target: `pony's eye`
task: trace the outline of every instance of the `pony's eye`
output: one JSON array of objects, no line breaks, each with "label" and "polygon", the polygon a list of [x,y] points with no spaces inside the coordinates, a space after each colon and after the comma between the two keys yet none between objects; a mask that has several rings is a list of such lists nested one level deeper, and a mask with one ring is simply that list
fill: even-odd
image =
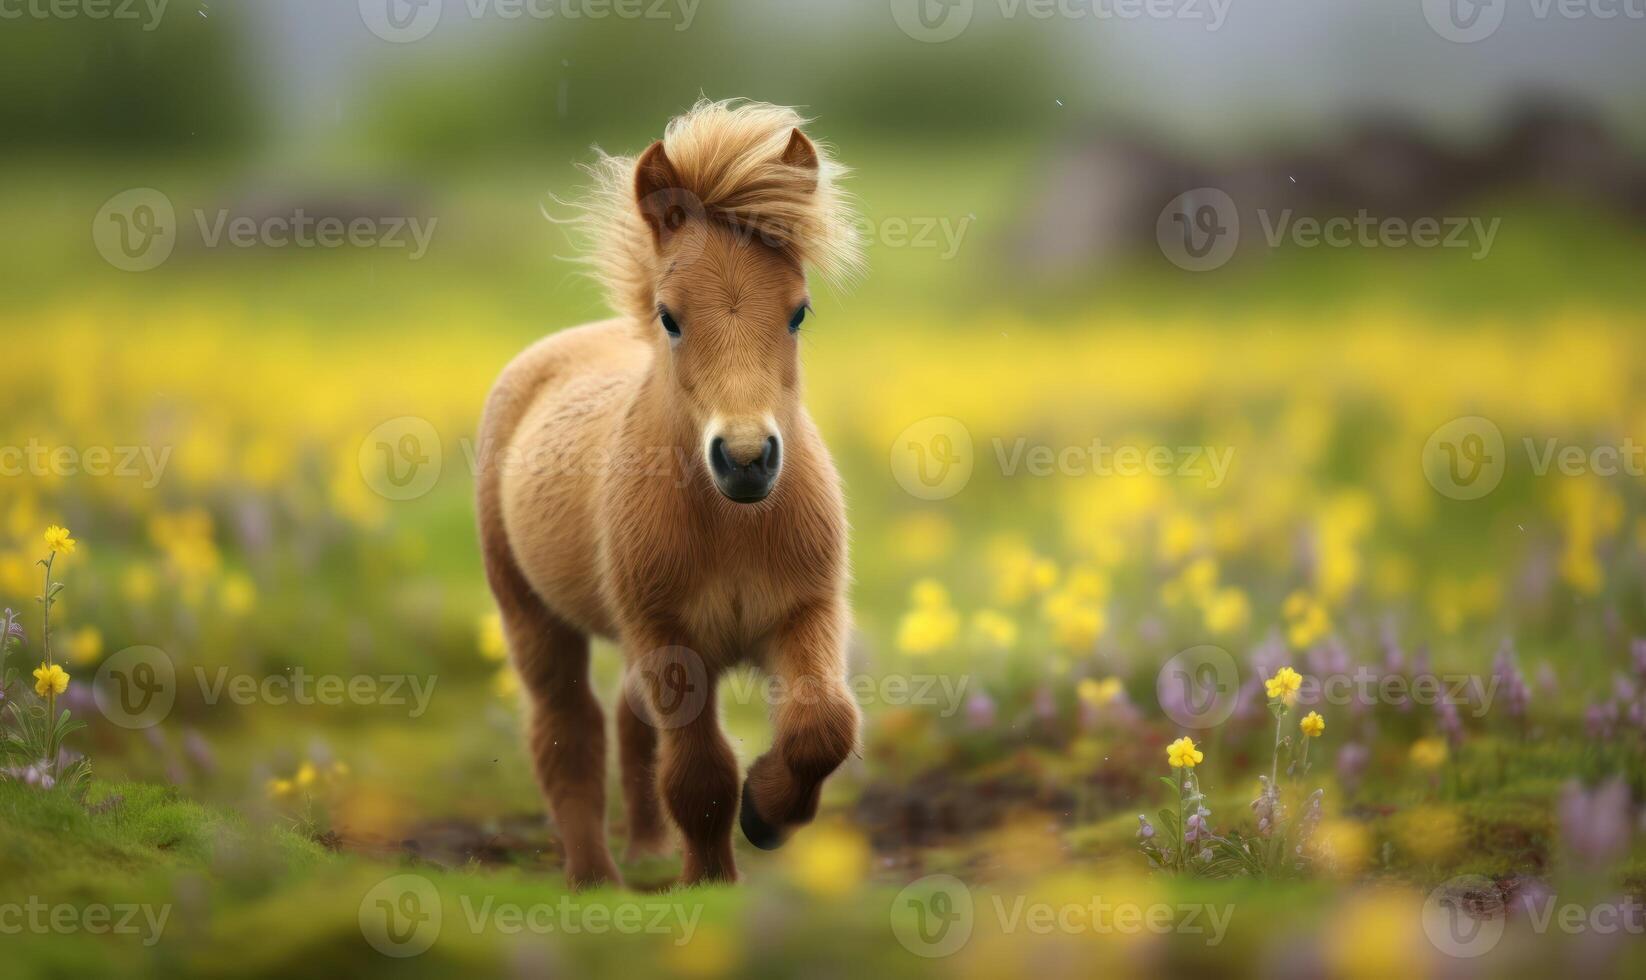
[{"label": "pony's eye", "polygon": [[798,332],[809,308],[805,306],[800,306],[794,313],[789,321],[788,328],[791,333]]},{"label": "pony's eye", "polygon": [[660,307],[658,313],[660,322],[667,333],[673,338],[679,338],[681,335],[681,328],[669,311]]}]

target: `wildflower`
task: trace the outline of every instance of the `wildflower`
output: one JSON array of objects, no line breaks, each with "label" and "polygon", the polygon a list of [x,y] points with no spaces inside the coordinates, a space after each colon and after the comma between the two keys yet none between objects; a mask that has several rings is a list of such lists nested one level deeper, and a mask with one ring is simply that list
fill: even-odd
[{"label": "wildflower", "polygon": [[1258,834],[1269,837],[1280,816],[1281,807],[1276,786],[1267,776],[1259,776],[1260,792],[1250,805],[1256,819]]},{"label": "wildflower", "polygon": [[103,650],[103,636],[96,627],[87,625],[77,630],[71,635],[69,642],[69,659],[78,664],[90,664],[97,661]]},{"label": "wildflower", "polygon": [[1141,840],[1147,840],[1152,839],[1155,835],[1155,830],[1144,814],[1138,814],[1138,818],[1140,826],[1137,832],[1137,837]]},{"label": "wildflower", "polygon": [[1302,682],[1302,676],[1288,665],[1280,668],[1276,674],[1265,682],[1267,696],[1272,701],[1278,700],[1287,705],[1294,703]]},{"label": "wildflower", "polygon": [[255,586],[249,578],[244,575],[236,573],[227,576],[222,585],[220,599],[224,611],[233,616],[242,616],[248,613],[255,607],[257,595]]},{"label": "wildflower", "polygon": [[318,775],[316,768],[312,762],[304,761],[299,767],[293,778],[294,782],[299,789],[308,789],[316,782]]},{"label": "wildflower", "polygon": [[483,658],[492,661],[500,661],[506,658],[507,646],[499,613],[493,612],[480,617],[477,627],[477,647]]},{"label": "wildflower", "polygon": [[66,690],[70,677],[59,664],[43,664],[33,671],[36,692],[40,697],[54,696],[62,693]]},{"label": "wildflower", "polygon": [[1245,594],[1240,589],[1231,587],[1218,590],[1206,598],[1201,610],[1206,629],[1214,634],[1225,634],[1243,630],[1249,621],[1250,607]]},{"label": "wildflower", "polygon": [[959,631],[959,616],[949,605],[948,593],[942,585],[934,580],[926,579],[916,583],[911,592],[913,608],[903,616],[899,624],[897,645],[906,653],[920,655],[933,653],[952,644]]},{"label": "wildflower", "polygon": [[1348,789],[1357,786],[1369,761],[1369,752],[1362,743],[1352,742],[1342,746],[1338,751],[1336,760],[1339,779]]},{"label": "wildflower", "polygon": [[12,609],[7,607],[0,616],[0,622],[5,622],[5,637],[0,637],[0,641],[14,639],[21,641],[26,639],[24,628],[21,622],[16,619],[16,615]]},{"label": "wildflower", "polygon": [[1210,829],[1205,819],[1210,815],[1210,811],[1202,805],[1187,817],[1184,826],[1184,843],[1193,844],[1202,838],[1210,835]]},{"label": "wildflower", "polygon": [[1448,756],[1448,747],[1444,739],[1437,737],[1426,737],[1413,743],[1410,750],[1410,760],[1414,766],[1425,769],[1435,769],[1444,764]]},{"label": "wildflower", "polygon": [[1322,717],[1316,712],[1311,711],[1299,723],[1300,729],[1304,735],[1312,738],[1320,736],[1324,731],[1325,723]]},{"label": "wildflower", "polygon": [[1016,645],[1017,633],[1017,625],[1011,618],[993,609],[983,609],[974,613],[972,621],[973,631],[984,646],[999,650],[1009,650]]},{"label": "wildflower", "polygon": [[1113,702],[1123,694],[1123,687],[1119,678],[1111,676],[1100,680],[1092,678],[1083,678],[1077,685],[1077,695],[1084,704],[1099,707]]},{"label": "wildflower", "polygon": [[854,892],[869,870],[871,855],[868,845],[861,835],[843,826],[825,825],[797,838],[787,856],[786,869],[791,880],[803,890],[819,898],[836,900]]},{"label": "wildflower", "polygon": [[1597,867],[1605,865],[1627,852],[1631,830],[1629,790],[1622,778],[1614,778],[1597,789],[1586,792],[1574,779],[1565,786],[1559,804],[1559,820],[1563,839],[1568,851],[1588,865]]},{"label": "wildflower", "polygon": [[1186,735],[1168,745],[1167,751],[1169,764],[1174,768],[1193,768],[1204,760],[1204,755],[1195,745],[1192,739]]},{"label": "wildflower", "polygon": [[1620,713],[1617,701],[1590,704],[1585,711],[1585,728],[1590,738],[1599,741],[1609,740],[1615,735]]},{"label": "wildflower", "polygon": [[965,713],[968,726],[975,730],[987,730],[995,725],[997,718],[996,702],[986,692],[980,691],[971,696],[966,702]]},{"label": "wildflower", "polygon": [[1082,652],[1090,650],[1107,626],[1104,610],[1090,598],[1072,589],[1065,589],[1047,597],[1043,605],[1043,613],[1051,625],[1054,637],[1060,646],[1073,651]]},{"label": "wildflower", "polygon": [[295,791],[295,786],[292,780],[284,778],[273,778],[268,781],[265,788],[270,799],[285,799],[293,795]]},{"label": "wildflower", "polygon": [[1329,633],[1330,625],[1324,606],[1304,592],[1299,591],[1291,594],[1284,602],[1282,612],[1288,623],[1287,635],[1292,647],[1299,649],[1307,648]]},{"label": "wildflower", "polygon": [[1499,681],[1508,715],[1511,719],[1518,720],[1524,717],[1529,700],[1530,692],[1524,678],[1516,663],[1512,641],[1505,640],[1494,659],[1493,673]]},{"label": "wildflower", "polygon": [[74,553],[77,542],[71,536],[71,532],[66,528],[56,525],[50,525],[45,532],[44,540],[49,550],[54,553],[59,552],[66,554]]}]

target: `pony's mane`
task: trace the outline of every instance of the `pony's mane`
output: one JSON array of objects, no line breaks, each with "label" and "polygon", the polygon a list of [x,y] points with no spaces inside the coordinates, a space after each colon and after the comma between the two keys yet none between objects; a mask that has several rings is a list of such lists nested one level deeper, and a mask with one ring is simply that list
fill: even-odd
[{"label": "pony's mane", "polygon": [[[809,122],[791,108],[741,100],[712,101],[704,99],[667,124],[663,148],[681,183],[705,218],[757,235],[761,241],[791,252],[804,266],[836,282],[858,272],[862,259],[860,237],[851,205],[837,184],[847,171],[832,158],[826,145],[815,142],[819,166],[816,174],[781,161],[792,131]],[[584,167],[594,183],[574,220],[588,239],[584,259],[616,310],[643,320],[653,317],[658,256],[634,195],[636,157],[608,155],[596,148],[596,162]]]}]

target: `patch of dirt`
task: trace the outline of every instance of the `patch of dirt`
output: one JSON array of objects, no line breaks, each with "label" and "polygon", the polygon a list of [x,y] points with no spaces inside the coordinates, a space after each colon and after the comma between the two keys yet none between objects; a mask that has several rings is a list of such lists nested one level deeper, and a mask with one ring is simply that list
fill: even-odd
[{"label": "patch of dirt", "polygon": [[415,826],[410,833],[398,838],[367,834],[329,832],[315,836],[317,842],[332,850],[359,854],[381,860],[407,860],[444,869],[478,865],[492,867],[507,866],[541,871],[558,870],[563,864],[563,853],[559,841],[541,816],[521,814],[482,824],[460,819],[434,820]]}]

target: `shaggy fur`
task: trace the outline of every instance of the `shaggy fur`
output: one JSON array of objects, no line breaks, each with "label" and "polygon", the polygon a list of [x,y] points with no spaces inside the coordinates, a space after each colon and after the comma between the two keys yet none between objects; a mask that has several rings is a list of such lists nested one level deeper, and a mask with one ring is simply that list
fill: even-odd
[{"label": "shaggy fur", "polygon": [[[530,744],[539,780],[565,846],[568,879],[577,887],[620,878],[605,841],[604,719],[588,681],[589,637],[597,634],[621,645],[627,666],[616,726],[631,855],[665,849],[670,820],[683,837],[685,882],[736,878],[730,835],[741,804],[741,828],[755,845],[769,849],[815,815],[821,783],[853,749],[860,715],[846,685],[844,647],[848,626],[844,505],[836,471],[802,403],[797,340],[787,325],[807,299],[805,272],[848,273],[859,262],[853,224],[835,183],[842,170],[797,128],[803,121],[790,109],[758,104],[704,102],[669,124],[664,137],[637,159],[603,156],[593,169],[597,186],[582,220],[593,239],[592,262],[620,316],[561,332],[535,343],[506,367],[488,399],[482,423],[477,513],[487,573],[532,710]],[[719,726],[715,685],[723,671],[747,662],[779,677],[772,748],[752,764],[740,795],[734,754]],[[769,436],[781,441],[781,465],[770,495],[757,504],[736,504],[718,492],[707,465],[710,440],[718,437],[739,464],[757,457]],[[672,341],[658,321],[661,305],[681,324],[681,338]]]}]

